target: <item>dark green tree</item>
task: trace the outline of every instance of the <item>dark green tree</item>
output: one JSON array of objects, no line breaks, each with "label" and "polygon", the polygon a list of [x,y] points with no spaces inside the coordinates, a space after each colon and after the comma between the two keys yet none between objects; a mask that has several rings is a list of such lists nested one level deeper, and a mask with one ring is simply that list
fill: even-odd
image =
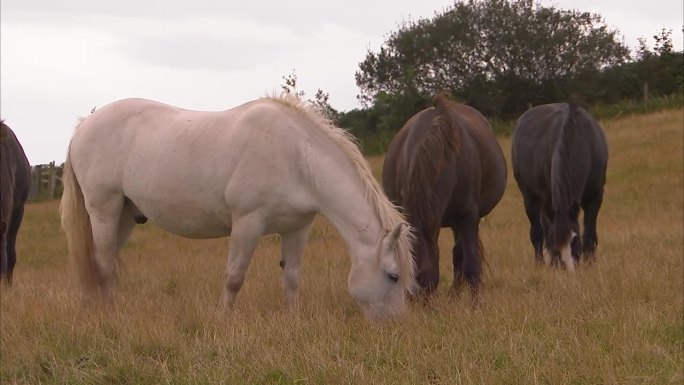
[{"label": "dark green tree", "polygon": [[482,110],[485,114],[501,116],[514,115],[527,108],[528,104],[536,104],[566,98],[573,92],[571,79],[578,74],[595,71],[625,62],[629,57],[629,49],[618,40],[617,32],[608,28],[599,15],[573,10],[564,10],[540,5],[531,0],[468,0],[455,2],[453,6],[429,19],[405,22],[391,34],[377,53],[369,51],[356,74],[356,81],[361,90],[359,99],[367,105],[376,103],[384,95],[414,95],[419,99],[428,99],[435,93],[444,90]]},{"label": "dark green tree", "polygon": [[668,95],[677,92],[682,92],[682,88],[684,84],[684,57],[681,51],[677,52],[673,51],[672,30],[663,29],[653,36],[654,44],[651,50],[646,39],[642,38],[638,39],[639,45],[636,54],[637,61],[635,67],[635,72],[638,76],[640,84],[643,88],[644,96],[647,98],[652,95]]}]

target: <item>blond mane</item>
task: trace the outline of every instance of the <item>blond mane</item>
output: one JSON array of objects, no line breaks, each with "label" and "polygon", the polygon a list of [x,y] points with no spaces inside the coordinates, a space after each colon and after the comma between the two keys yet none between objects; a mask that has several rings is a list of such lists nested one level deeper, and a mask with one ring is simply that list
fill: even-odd
[{"label": "blond mane", "polygon": [[413,292],[416,286],[414,273],[415,269],[415,264],[413,256],[413,243],[414,233],[406,219],[397,206],[391,203],[384,193],[381,186],[374,177],[366,160],[359,149],[356,138],[344,129],[335,126],[331,120],[310,103],[303,101],[290,93],[283,93],[279,95],[268,96],[267,98],[279,102],[300,112],[305,116],[344,152],[353,165],[365,188],[365,194],[367,202],[374,207],[385,232],[389,232],[401,222],[406,227],[397,243],[397,252],[401,278],[405,288],[408,292]]}]

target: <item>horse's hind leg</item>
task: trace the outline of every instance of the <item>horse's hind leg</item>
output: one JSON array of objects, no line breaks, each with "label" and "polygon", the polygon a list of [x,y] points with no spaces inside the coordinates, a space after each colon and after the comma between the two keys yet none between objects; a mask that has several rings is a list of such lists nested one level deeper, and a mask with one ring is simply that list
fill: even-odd
[{"label": "horse's hind leg", "polygon": [[555,247],[551,237],[551,231],[553,224],[554,213],[549,204],[544,204],[540,217],[544,236],[543,241],[542,259],[545,266],[559,266],[560,262],[560,255],[558,247]]},{"label": "horse's hind leg", "polygon": [[543,259],[544,237],[544,233],[541,221],[541,200],[537,197],[529,193],[523,193],[525,211],[530,223],[530,231],[529,233],[530,239],[535,251],[535,261],[538,263],[542,263]]},{"label": "horse's hind leg", "polygon": [[452,284],[450,288],[450,293],[456,296],[460,296],[463,286],[465,281],[463,273],[463,266],[464,256],[462,240],[458,235],[456,227],[452,228],[453,235],[455,242],[454,246],[452,250],[452,259],[454,271],[453,280]]},{"label": "horse's hind leg", "polygon": [[284,300],[286,309],[293,309],[297,307],[299,302],[299,291],[301,268],[302,255],[313,221],[302,228],[298,230],[286,233],[281,233],[281,266],[283,269],[283,278]]},{"label": "horse's hind leg", "polygon": [[[460,248],[462,248],[462,259],[459,255],[456,259],[460,258],[460,263],[454,266],[454,282],[457,283],[459,279],[464,279],[466,283],[470,286],[472,297],[475,304],[479,301],[479,295],[481,287],[482,257],[483,256],[479,239],[479,219],[476,214],[471,214],[457,227],[458,233],[458,243]],[[452,289],[458,290],[460,288],[452,286]],[[456,250],[456,254],[460,253],[461,251]]]},{"label": "horse's hind leg", "polygon": [[133,209],[129,205],[124,205],[119,221],[119,224],[117,234],[118,238],[117,245],[119,251],[123,248],[128,240],[133,229],[136,223],[135,216]]},{"label": "horse's hind leg", "polygon": [[598,213],[602,204],[603,196],[603,188],[594,198],[583,204],[584,216],[584,231],[582,243],[583,248],[582,253],[586,261],[590,262],[594,262],[596,258],[595,253],[596,247],[598,243],[598,239],[596,225]]},{"label": "horse's hind leg", "polygon": [[13,281],[13,270],[16,263],[16,241],[19,229],[23,219],[24,210],[24,206],[21,205],[12,211],[11,221],[6,235],[7,269],[6,281],[8,286],[11,286]]},{"label": "horse's hind leg", "polygon": [[119,233],[120,223],[123,207],[123,197],[113,197],[95,202],[89,202],[88,208],[91,224],[93,239],[93,250],[95,269],[101,294],[110,302],[113,301],[113,289],[116,282],[118,271]]},{"label": "horse's hind leg", "polygon": [[230,245],[225,278],[225,285],[222,294],[219,306],[225,310],[232,308],[237,294],[243,285],[245,276],[250,262],[257,245],[258,239],[261,235],[263,230],[263,222],[258,215],[253,214],[237,218],[233,218],[233,224],[230,239]]}]

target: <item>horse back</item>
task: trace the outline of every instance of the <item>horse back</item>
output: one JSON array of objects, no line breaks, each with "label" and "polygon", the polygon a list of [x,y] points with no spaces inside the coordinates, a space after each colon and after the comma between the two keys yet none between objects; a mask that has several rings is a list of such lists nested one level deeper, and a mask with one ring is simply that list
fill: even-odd
[{"label": "horse back", "polygon": [[[324,131],[310,128],[315,125],[290,106],[270,99],[259,99],[225,111],[196,111],[183,109],[148,100],[126,99],[102,107],[86,118],[77,128],[70,145],[69,156],[88,205],[103,200],[119,200],[123,197],[134,205],[137,213],[170,232],[192,238],[223,236],[229,234],[233,212],[249,212],[260,208],[264,210],[285,200],[298,209],[311,211],[312,205],[305,190],[309,168],[300,166],[309,162],[304,156],[319,157],[325,161],[334,155],[328,148],[318,148],[328,143],[321,139]],[[283,195],[296,190],[297,194]],[[327,158],[318,155],[326,152]]]},{"label": "horse back", "polygon": [[[456,103],[451,103],[447,113],[451,116],[452,124],[459,132],[460,145],[458,158],[454,159],[450,168],[453,173],[454,187],[451,193],[450,202],[446,212],[451,212],[453,217],[459,217],[474,206],[478,207],[478,216],[482,217],[490,213],[502,197],[505,190],[507,175],[507,169],[504,155],[493,131],[487,119],[477,110],[464,104]],[[444,225],[451,225],[447,217]],[[470,195],[472,199],[466,199],[462,197]]]},{"label": "horse back", "polygon": [[578,201],[586,191],[592,193],[601,188],[605,182],[608,152],[607,142],[602,128],[585,109],[565,103],[554,103],[533,107],[520,117],[514,129],[511,152],[514,176],[522,190],[540,196],[550,193],[550,187],[553,181],[562,178],[566,180],[565,186]]},{"label": "horse back", "polygon": [[[464,212],[477,206],[480,217],[489,213],[502,197],[505,188],[506,174],[505,159],[494,134],[486,119],[477,110],[462,104],[448,101],[444,106],[436,102],[436,106],[422,110],[409,119],[392,140],[386,154],[383,169],[383,184],[388,195],[395,204],[400,204],[408,211],[433,211],[432,215],[424,212],[423,216],[434,215],[440,216],[442,225],[449,225],[453,217],[461,217]],[[441,130],[441,137],[434,135]]]}]

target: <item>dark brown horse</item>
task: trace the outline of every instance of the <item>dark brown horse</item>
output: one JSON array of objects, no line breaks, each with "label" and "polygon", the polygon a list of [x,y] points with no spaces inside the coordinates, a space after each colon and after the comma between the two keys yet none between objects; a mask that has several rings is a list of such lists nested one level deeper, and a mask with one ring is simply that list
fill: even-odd
[{"label": "dark brown horse", "polygon": [[[562,262],[569,271],[573,271],[580,255],[580,248],[587,259],[593,260],[597,243],[596,220],[603,198],[608,156],[608,147],[603,129],[586,110],[573,103],[556,103],[537,106],[527,111],[520,117],[515,127],[512,142],[512,161],[514,176],[523,196],[525,210],[530,223],[530,238],[535,250],[536,261],[548,264]],[[580,207],[584,210],[584,223],[583,248],[580,243],[578,218]]]},{"label": "dark brown horse", "polygon": [[452,253],[454,272],[452,293],[459,294],[465,282],[469,285],[475,300],[480,289],[483,255],[483,251],[479,236],[479,223],[481,218],[490,213],[502,197],[506,185],[507,175],[506,163],[502,151],[488,122],[478,111],[468,106],[451,101],[441,94],[434,98],[433,107],[422,110],[410,118],[393,139],[386,154],[382,178],[384,187],[389,198],[403,208],[416,232],[415,251],[417,281],[427,296],[439,285],[439,259],[438,238],[441,227],[451,227],[456,241]]},{"label": "dark brown horse", "polygon": [[1,232],[0,251],[0,276],[4,275],[8,284],[12,284],[13,271],[16,261],[16,240],[19,228],[23,218],[24,206],[30,190],[31,176],[31,168],[23,149],[12,130],[2,121],[0,121],[0,228]]}]

